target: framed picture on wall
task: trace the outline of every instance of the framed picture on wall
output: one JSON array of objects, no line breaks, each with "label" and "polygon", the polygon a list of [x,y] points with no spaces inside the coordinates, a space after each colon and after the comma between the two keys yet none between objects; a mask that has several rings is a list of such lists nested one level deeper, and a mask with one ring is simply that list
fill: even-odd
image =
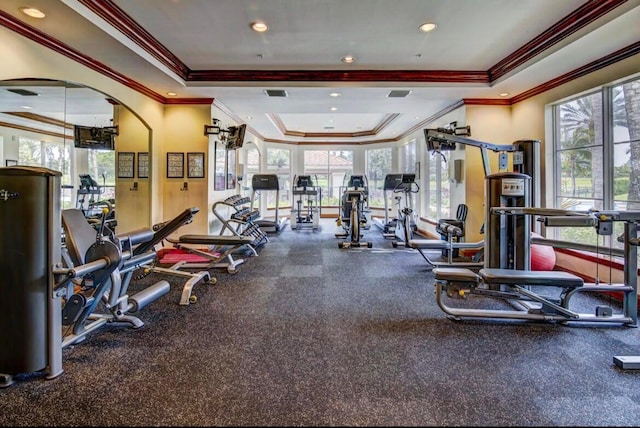
[{"label": "framed picture on wall", "polygon": [[118,168],[118,178],[134,178],[134,174],[135,156],[135,152],[118,152],[118,160],[117,164]]},{"label": "framed picture on wall", "polygon": [[184,153],[176,152],[167,152],[167,178],[184,178]]},{"label": "framed picture on wall", "polygon": [[138,152],[138,178],[148,178],[149,176],[149,153],[147,152]]},{"label": "framed picture on wall", "polygon": [[188,178],[205,178],[205,152],[191,152],[187,154],[187,174]]}]

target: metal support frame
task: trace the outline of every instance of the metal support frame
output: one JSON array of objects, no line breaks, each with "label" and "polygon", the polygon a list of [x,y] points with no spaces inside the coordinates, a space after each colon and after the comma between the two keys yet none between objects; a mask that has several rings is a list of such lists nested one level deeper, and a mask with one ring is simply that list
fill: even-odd
[{"label": "metal support frame", "polygon": [[[548,227],[595,227],[598,232],[606,234],[613,230],[611,222],[624,222],[624,249],[611,252],[624,257],[624,283],[618,284],[586,283],[582,286],[564,288],[557,299],[546,297],[532,290],[532,285],[558,286],[562,288],[562,279],[558,279],[559,283],[537,284],[533,275],[542,271],[531,272],[531,281],[527,280],[526,270],[512,270],[522,276],[521,283],[502,284],[499,290],[490,289],[483,277],[468,270],[464,272],[447,269],[436,270],[436,293],[438,306],[450,316],[456,319],[467,318],[500,318],[541,321],[553,321],[565,323],[576,322],[599,324],[619,324],[634,328],[638,326],[638,256],[640,211],[591,211],[583,212],[522,207],[491,207],[492,214],[502,216],[540,216],[540,220]],[[623,294],[621,313],[614,314],[600,314],[597,310],[592,314],[575,312],[569,308],[572,296],[586,292],[619,292]],[[481,295],[503,300],[518,309],[513,310],[487,309],[473,309],[447,306],[442,297],[443,292],[450,297],[463,298],[472,295]],[[637,358],[640,364],[640,357],[617,357],[616,363],[622,367],[626,362],[630,368],[640,368],[629,362]],[[538,238],[531,242],[548,245],[557,242]],[[546,273],[551,278],[560,272],[551,271]],[[565,247],[570,247],[569,243],[563,243]]]}]

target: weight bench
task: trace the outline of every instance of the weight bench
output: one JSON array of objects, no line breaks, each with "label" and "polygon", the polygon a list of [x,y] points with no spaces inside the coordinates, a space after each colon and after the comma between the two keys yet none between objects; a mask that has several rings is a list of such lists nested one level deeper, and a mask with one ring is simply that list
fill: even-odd
[{"label": "weight bench", "polygon": [[[210,260],[208,263],[181,261],[172,266],[172,269],[199,269],[226,268],[229,273],[233,274],[237,273],[237,266],[244,263],[245,259],[234,259],[233,253],[245,245],[250,247],[254,239],[250,236],[222,235],[206,235],[189,234],[181,236],[177,239],[166,238],[177,249],[184,250],[190,253],[199,255]],[[192,245],[210,247],[208,251],[192,247]],[[214,252],[221,249],[220,253]],[[227,262],[221,261],[227,258]]]},{"label": "weight bench", "polygon": [[[569,309],[569,299],[575,290],[584,287],[583,279],[575,275],[561,271],[536,271],[493,268],[481,268],[477,274],[470,269],[454,268],[438,268],[433,270],[435,277],[436,292],[438,304],[445,313],[456,319],[465,317],[504,318],[516,319],[568,321],[588,318]],[[474,309],[458,307],[454,308],[446,305],[441,297],[444,291],[449,298],[465,299],[469,295],[478,295],[505,300],[517,309],[512,310],[492,309]],[[556,299],[543,296],[531,290],[532,286],[548,286],[562,289],[560,296]]]},{"label": "weight bench", "polygon": [[[157,259],[157,254],[156,247],[166,239],[174,232],[181,227],[192,222],[194,216],[199,212],[199,208],[195,207],[191,207],[186,209],[169,221],[156,224],[152,227],[153,233],[152,238],[136,246],[133,250],[133,254],[137,256],[144,254],[152,254],[150,262]],[[183,289],[179,305],[188,305],[197,301],[197,297],[191,293],[193,288],[201,279],[205,283],[215,284],[218,280],[207,271],[193,272],[185,272],[172,268],[164,268],[148,264],[143,267],[149,272],[163,273],[188,278],[183,287]]]},{"label": "weight bench", "polygon": [[484,282],[491,285],[498,284],[502,284],[516,286],[555,286],[563,288],[569,288],[582,287],[584,284],[584,280],[578,276],[562,271],[537,271],[508,269],[490,268],[484,268],[479,271],[480,276]]},{"label": "weight bench", "polygon": [[[112,235],[110,239],[101,234],[102,228],[96,230],[89,223],[80,209],[73,208],[61,211],[62,226],[65,232],[65,250],[62,255],[64,263],[69,272],[66,277],[81,280],[81,282],[62,281],[60,293],[66,297],[62,312],[62,324],[69,327],[70,331],[63,338],[62,347],[83,340],[87,333],[94,330],[108,322],[126,322],[136,329],[145,324],[133,314],[169,292],[170,286],[167,281],[161,280],[130,297],[127,293],[132,271],[150,261],[154,255],[143,253],[134,256],[132,247],[153,238],[153,231],[145,227],[125,234]],[[103,268],[87,272],[85,268],[89,263],[106,263]],[[101,301],[108,310],[103,313],[94,312]]]}]

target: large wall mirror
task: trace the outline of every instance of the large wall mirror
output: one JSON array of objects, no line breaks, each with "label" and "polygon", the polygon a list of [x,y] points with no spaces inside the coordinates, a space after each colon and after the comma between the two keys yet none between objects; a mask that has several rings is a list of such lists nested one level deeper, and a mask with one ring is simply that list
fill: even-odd
[{"label": "large wall mirror", "polygon": [[66,208],[80,208],[89,216],[99,215],[105,205],[114,208],[113,217],[116,233],[125,232],[150,225],[150,185],[149,162],[145,162],[150,152],[150,133],[148,127],[132,112],[107,95],[93,89],[68,82],[28,79],[0,81],[0,166],[21,165],[42,166],[62,172],[61,207]]}]

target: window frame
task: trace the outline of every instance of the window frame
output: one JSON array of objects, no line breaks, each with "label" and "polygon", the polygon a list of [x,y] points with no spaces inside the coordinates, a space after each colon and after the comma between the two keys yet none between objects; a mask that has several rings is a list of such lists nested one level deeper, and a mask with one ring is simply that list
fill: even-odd
[{"label": "window frame", "polygon": [[[546,200],[555,208],[565,209],[559,201],[567,198],[562,192],[562,174],[561,153],[565,153],[569,150],[561,147],[562,137],[562,123],[561,112],[562,106],[589,96],[599,96],[601,103],[600,118],[597,117],[598,113],[594,112],[595,119],[600,121],[598,125],[602,127],[602,140],[598,146],[598,140],[593,147],[599,147],[602,152],[602,191],[601,210],[616,210],[616,203],[622,201],[616,200],[615,189],[615,164],[616,160],[615,151],[616,145],[640,143],[630,137],[625,141],[616,141],[615,132],[615,116],[616,112],[614,106],[615,99],[614,89],[626,84],[640,79],[640,75],[634,75],[605,85],[564,98],[550,104],[551,110],[552,163],[552,173],[547,175],[547,184],[551,184],[552,196]],[[619,247],[623,245],[615,239],[620,233],[616,229],[612,236],[599,236],[593,230],[593,239],[598,245],[605,246]],[[550,238],[562,241],[560,228],[546,228],[545,235]],[[593,193],[590,198],[580,198],[592,200],[596,209],[599,199]],[[592,183],[594,179],[593,168],[590,172]],[[583,243],[592,244],[594,243],[585,239]],[[626,200],[621,202],[628,203],[628,195]]]}]

